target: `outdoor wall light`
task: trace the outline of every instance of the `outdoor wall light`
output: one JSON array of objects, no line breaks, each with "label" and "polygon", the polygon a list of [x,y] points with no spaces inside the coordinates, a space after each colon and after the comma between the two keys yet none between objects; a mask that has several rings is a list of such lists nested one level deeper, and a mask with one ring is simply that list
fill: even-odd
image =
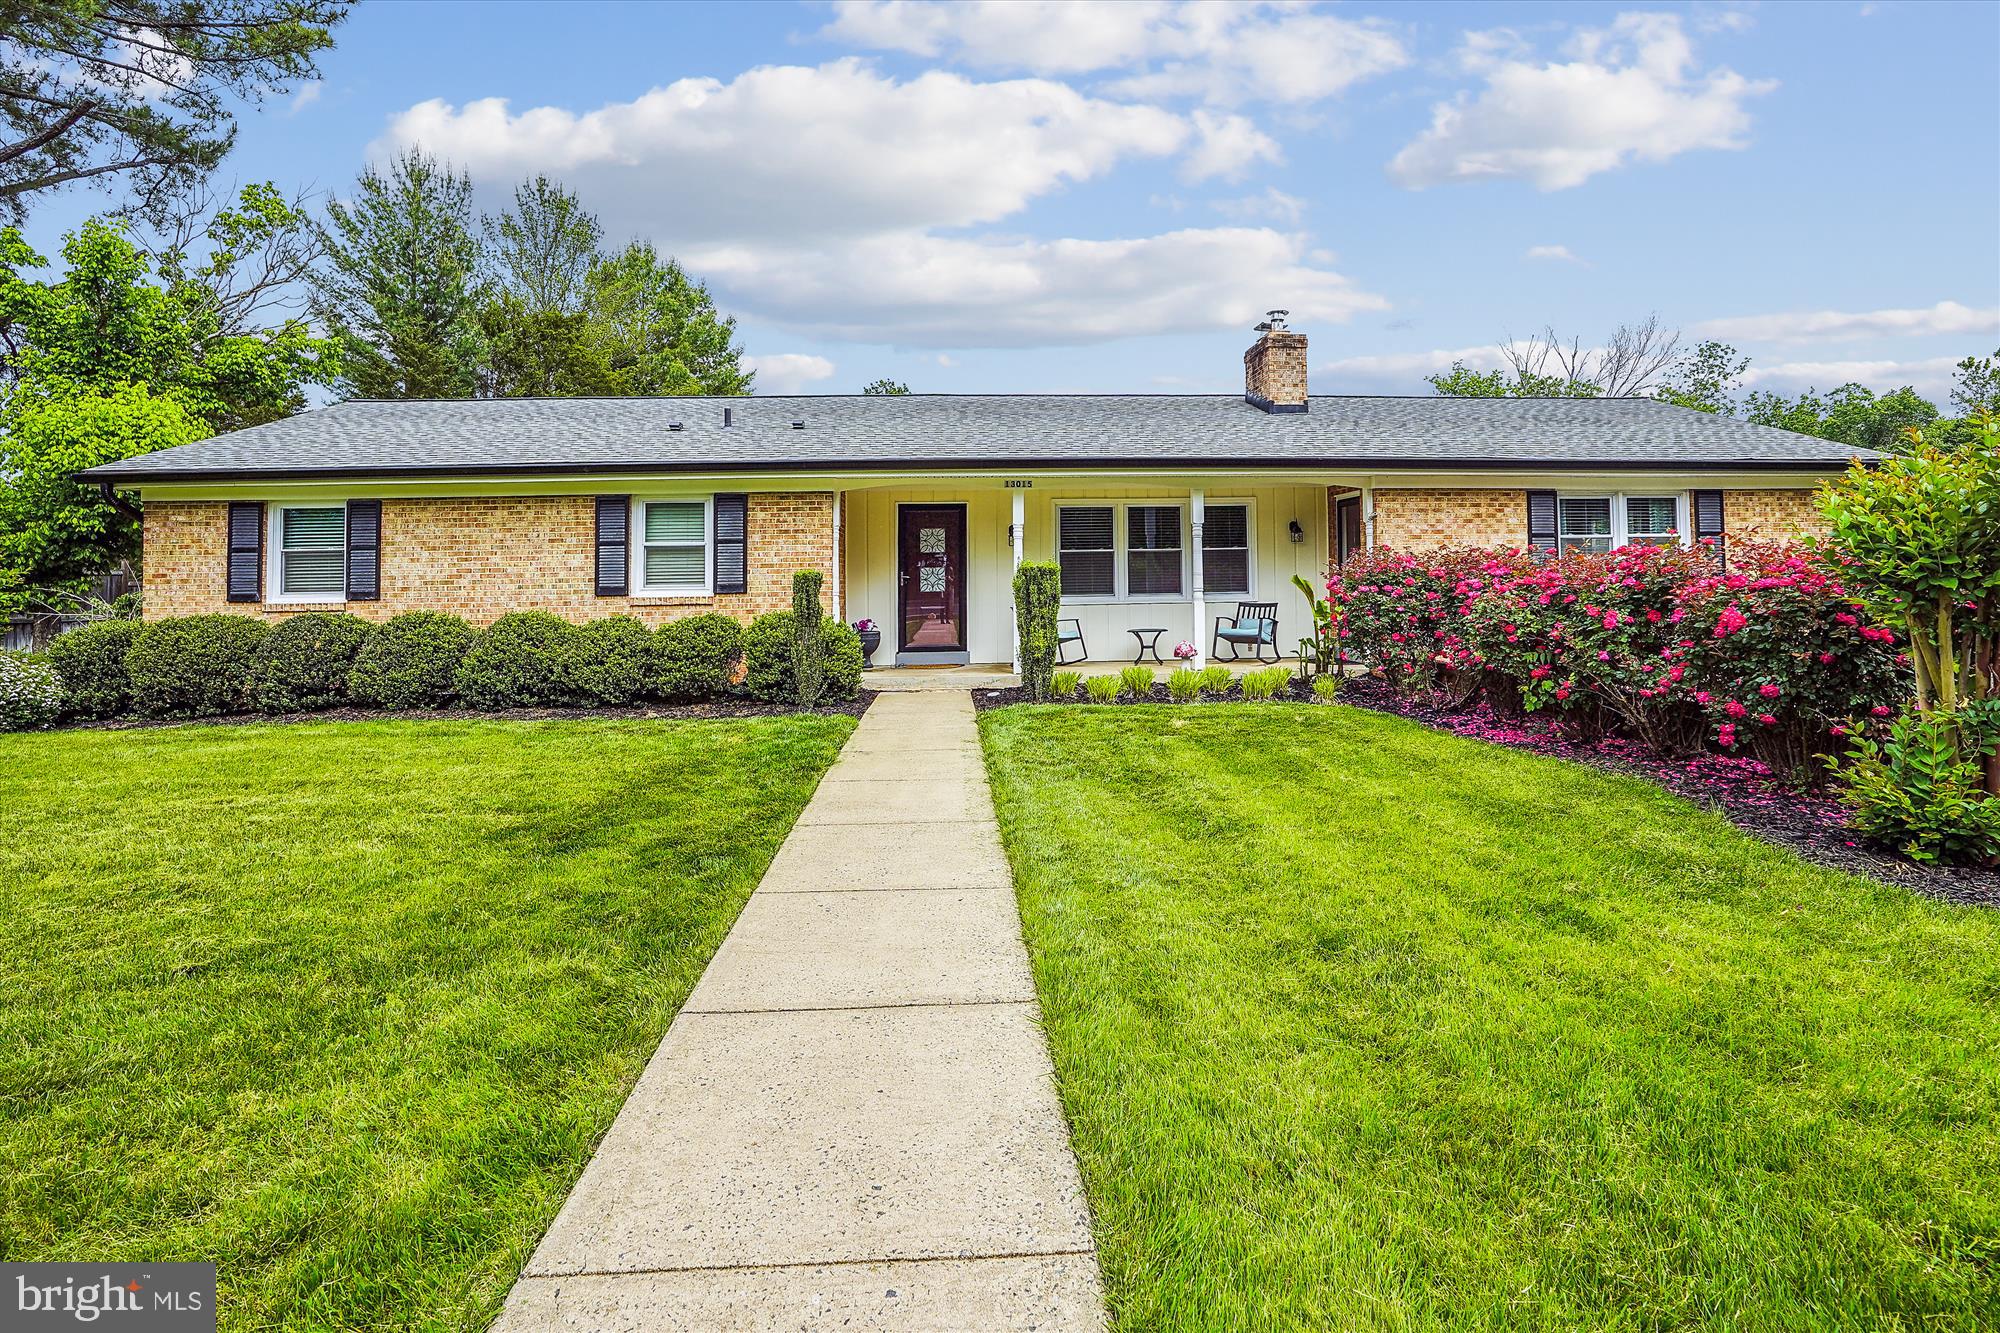
[{"label": "outdoor wall light", "polygon": [[1298,519],[1292,519],[1289,524],[1289,536],[1292,543],[1301,545],[1305,540],[1305,533]]}]

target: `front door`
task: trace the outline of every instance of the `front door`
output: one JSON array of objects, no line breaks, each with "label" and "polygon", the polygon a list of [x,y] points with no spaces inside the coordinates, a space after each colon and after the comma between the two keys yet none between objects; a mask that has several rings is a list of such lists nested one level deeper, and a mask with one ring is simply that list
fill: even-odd
[{"label": "front door", "polygon": [[899,505],[899,601],[900,649],[907,651],[965,652],[965,560],[966,506],[960,505]]},{"label": "front door", "polygon": [[1362,504],[1359,496],[1343,497],[1336,502],[1337,562],[1344,563],[1350,555],[1362,550],[1365,545]]}]

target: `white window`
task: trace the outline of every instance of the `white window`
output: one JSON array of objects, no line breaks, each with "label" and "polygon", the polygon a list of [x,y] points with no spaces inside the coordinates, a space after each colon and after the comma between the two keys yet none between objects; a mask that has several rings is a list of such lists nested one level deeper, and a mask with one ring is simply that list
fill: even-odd
[{"label": "white window", "polygon": [[707,595],[711,589],[710,522],[708,498],[636,501],[633,586],[639,594]]},{"label": "white window", "polygon": [[1060,590],[1063,597],[1111,597],[1116,596],[1115,507],[1108,505],[1066,506],[1058,508],[1058,562],[1060,566]]},{"label": "white window", "polygon": [[[1186,597],[1189,587],[1189,528],[1186,505],[1180,503],[1083,501],[1056,504],[1056,556],[1061,569],[1061,594],[1068,600],[1168,601]],[[1207,506],[1203,542],[1206,587],[1225,595],[1248,595],[1250,573],[1249,535],[1251,528],[1248,502],[1232,501]]]},{"label": "white window", "polygon": [[275,505],[272,517],[271,560],[273,567],[267,585],[275,591],[274,600],[341,602],[346,596],[346,512],[344,504],[303,506]]},{"label": "white window", "polygon": [[1240,503],[1219,504],[1211,503],[1205,506],[1202,540],[1203,556],[1203,581],[1205,593],[1247,597],[1251,591],[1250,529],[1248,505]]},{"label": "white window", "polygon": [[1183,566],[1182,511],[1177,505],[1129,505],[1126,510],[1127,553],[1126,558],[1126,594],[1132,598],[1178,596],[1183,592]]},{"label": "white window", "polygon": [[1604,552],[1629,544],[1656,545],[1686,544],[1687,525],[1684,520],[1685,495],[1650,495],[1616,493],[1605,495],[1560,495],[1557,502],[1558,549]]}]

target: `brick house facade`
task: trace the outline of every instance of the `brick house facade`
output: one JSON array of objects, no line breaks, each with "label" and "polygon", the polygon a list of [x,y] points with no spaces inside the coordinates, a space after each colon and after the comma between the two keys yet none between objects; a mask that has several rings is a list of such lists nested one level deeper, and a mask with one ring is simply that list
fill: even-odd
[{"label": "brick house facade", "polygon": [[830,613],[875,622],[897,664],[1003,660],[1014,648],[1013,571],[1026,558],[1060,565],[1064,610],[1090,658],[1131,660],[1136,644],[1191,642],[1200,654],[1239,601],[1279,609],[1278,643],[1291,644],[1300,613],[1294,581],[1321,578],[1343,549],[1534,545],[1546,549],[1709,535],[1786,539],[1818,530],[1813,488],[1848,467],[1851,450],[1827,441],[1644,399],[1500,399],[1310,394],[1306,338],[1274,311],[1244,356],[1242,394],[1043,394],[349,402],[79,473],[78,479],[143,501],[145,614],[151,618],[222,612],[267,617],[338,608],[375,621],[412,609],[450,612],[482,625],[513,609],[544,609],[578,622],[626,613],[652,625],[711,610],[746,619],[789,606],[794,571],[822,570]]},{"label": "brick house facade", "polygon": [[579,621],[626,613],[654,626],[688,615],[717,610],[747,620],[763,612],[790,608],[793,571],[816,568],[827,574],[831,589],[836,569],[831,492],[751,493],[748,501],[749,545],[747,591],[706,596],[597,596],[594,592],[595,501],[594,495],[384,499],[382,506],[380,598],[306,603],[279,601],[233,602],[227,598],[228,501],[149,501],[143,522],[146,618],[234,612],[275,617],[307,611],[344,610],[373,621],[417,609],[450,612],[482,625],[511,610],[542,609]]}]

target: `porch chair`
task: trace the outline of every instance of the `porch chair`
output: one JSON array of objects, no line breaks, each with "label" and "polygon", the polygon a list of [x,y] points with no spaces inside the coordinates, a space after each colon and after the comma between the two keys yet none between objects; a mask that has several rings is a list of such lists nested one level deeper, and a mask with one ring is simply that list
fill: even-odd
[{"label": "porch chair", "polygon": [[1252,646],[1254,659],[1262,663],[1262,648],[1268,645],[1272,650],[1271,663],[1282,659],[1276,644],[1277,620],[1277,604],[1273,602],[1239,602],[1234,616],[1217,616],[1212,655],[1220,659],[1220,646],[1226,642],[1232,649],[1228,661],[1239,660],[1241,646]]},{"label": "porch chair", "polygon": [[[1087,648],[1078,618],[1062,618],[1057,621],[1058,630],[1057,639],[1057,665],[1066,665],[1087,660],[1088,656]],[[1074,644],[1080,655],[1074,659],[1066,658],[1065,653],[1068,646]]]}]

